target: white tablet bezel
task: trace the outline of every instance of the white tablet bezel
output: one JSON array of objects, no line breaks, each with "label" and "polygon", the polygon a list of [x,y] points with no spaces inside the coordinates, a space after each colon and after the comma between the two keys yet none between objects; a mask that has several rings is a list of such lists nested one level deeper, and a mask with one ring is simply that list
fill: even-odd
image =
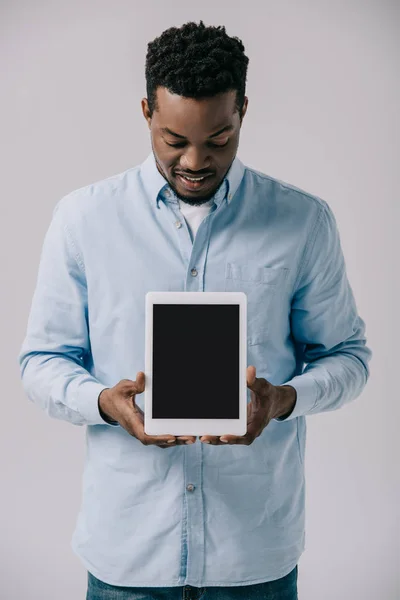
[{"label": "white tablet bezel", "polygon": [[[247,295],[242,292],[177,292],[173,291],[163,292],[150,291],[145,295],[145,371],[144,428],[146,434],[151,435],[216,435],[230,434],[235,435],[245,435],[247,428],[247,384],[246,380],[247,358]],[[167,304],[239,304],[239,419],[153,419],[152,412],[152,377],[153,305],[158,303]],[[176,362],[179,369],[179,356]],[[168,387],[172,384],[169,380]]]}]

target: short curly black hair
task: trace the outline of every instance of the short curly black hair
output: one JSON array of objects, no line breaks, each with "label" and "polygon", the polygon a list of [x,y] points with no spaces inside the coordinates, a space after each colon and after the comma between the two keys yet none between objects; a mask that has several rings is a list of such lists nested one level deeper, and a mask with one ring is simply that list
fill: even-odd
[{"label": "short curly black hair", "polygon": [[240,115],[244,102],[247,70],[249,59],[244,53],[244,46],[240,38],[228,36],[224,26],[205,26],[203,20],[199,24],[190,21],[179,28],[173,27],[166,30],[158,37],[148,44],[145,70],[148,105],[151,115],[157,108],[157,88],[161,86],[167,88],[171,92],[187,98],[202,98],[209,97],[232,90],[236,90],[236,107]]}]

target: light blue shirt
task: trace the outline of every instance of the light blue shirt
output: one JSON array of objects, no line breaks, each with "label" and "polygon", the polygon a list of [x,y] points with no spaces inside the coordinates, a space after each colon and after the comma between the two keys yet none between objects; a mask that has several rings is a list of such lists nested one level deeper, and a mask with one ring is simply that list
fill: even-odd
[{"label": "light blue shirt", "polygon": [[[27,330],[19,357],[23,386],[29,398],[49,416],[86,427],[87,452],[84,471],[82,503],[70,546],[89,572],[109,584],[124,586],[237,586],[255,584],[283,577],[296,566],[305,544],[305,501],[304,458],[307,415],[338,409],[361,393],[369,375],[370,349],[366,346],[365,323],[359,316],[348,279],[334,215],[325,201],[246,166],[236,157],[193,241],[176,197],[158,170],[152,152],[141,165],[70,193],[58,201],[44,241]],[[144,370],[145,294],[149,291],[244,291],[248,300],[248,365],[256,366],[257,374],[275,385],[290,384],[297,390],[297,404],[287,420],[272,420],[252,445],[213,446],[201,443],[164,449],[144,445],[119,425],[107,424],[99,414],[98,393],[125,378],[134,380],[138,371]],[[176,371],[165,385],[172,394],[174,378],[179,378],[180,357],[176,355]],[[144,410],[144,393],[136,396],[137,404]]]}]

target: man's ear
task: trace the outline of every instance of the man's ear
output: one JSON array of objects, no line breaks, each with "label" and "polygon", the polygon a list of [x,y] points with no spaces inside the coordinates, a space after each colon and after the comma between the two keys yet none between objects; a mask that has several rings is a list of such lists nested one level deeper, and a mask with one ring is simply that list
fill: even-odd
[{"label": "man's ear", "polygon": [[151,127],[151,115],[149,107],[147,98],[143,98],[141,102],[142,112],[144,117],[148,124],[149,130]]},{"label": "man's ear", "polygon": [[240,115],[240,127],[242,124],[242,122],[245,115],[247,111],[248,103],[248,97],[246,96],[245,95],[244,102]]}]

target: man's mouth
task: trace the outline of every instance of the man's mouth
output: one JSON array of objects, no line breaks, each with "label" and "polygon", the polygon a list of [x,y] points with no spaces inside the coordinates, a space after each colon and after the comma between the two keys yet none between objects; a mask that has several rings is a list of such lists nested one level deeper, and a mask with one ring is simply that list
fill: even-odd
[{"label": "man's mouth", "polygon": [[197,190],[203,187],[205,182],[213,176],[213,174],[207,174],[203,176],[199,177],[194,177],[176,173],[179,180],[185,188],[191,191]]}]

